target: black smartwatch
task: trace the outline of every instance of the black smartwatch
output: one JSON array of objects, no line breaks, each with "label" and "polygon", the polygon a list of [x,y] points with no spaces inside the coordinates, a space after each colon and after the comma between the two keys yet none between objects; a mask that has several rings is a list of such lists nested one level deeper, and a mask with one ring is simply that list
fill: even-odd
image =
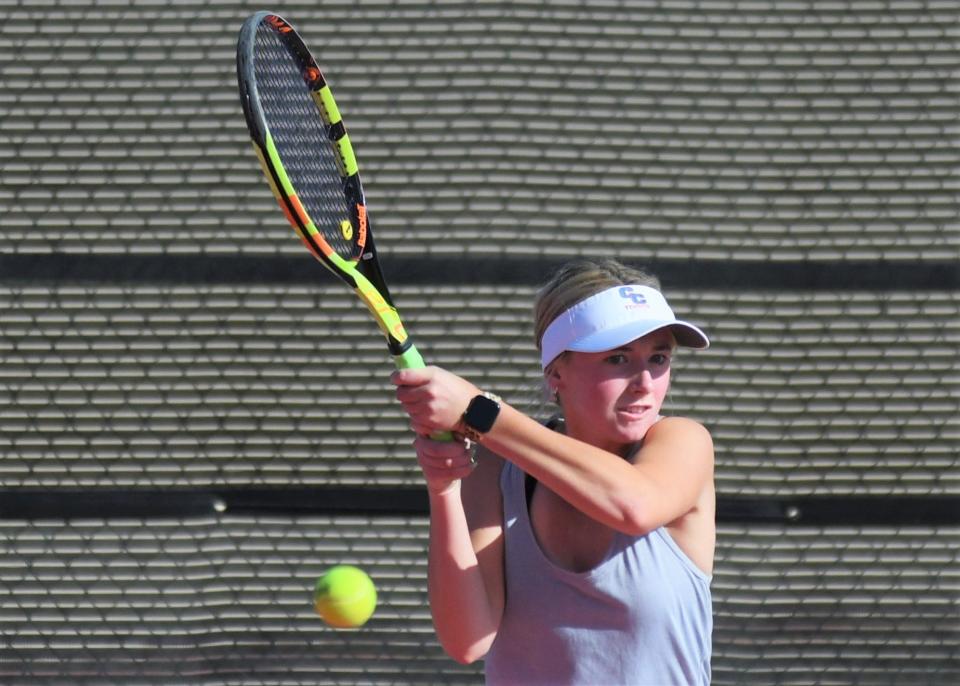
[{"label": "black smartwatch", "polygon": [[462,422],[464,427],[463,434],[471,441],[478,442],[483,434],[487,433],[493,426],[499,414],[501,406],[501,398],[491,393],[485,392],[472,399],[462,417]]}]

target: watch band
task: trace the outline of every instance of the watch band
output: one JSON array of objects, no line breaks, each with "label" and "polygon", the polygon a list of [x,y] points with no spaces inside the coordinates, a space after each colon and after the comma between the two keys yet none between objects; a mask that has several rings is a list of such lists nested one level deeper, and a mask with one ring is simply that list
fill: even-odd
[{"label": "watch band", "polygon": [[475,444],[479,443],[481,438],[483,434],[464,423],[463,426],[463,430],[462,434],[466,439]]}]

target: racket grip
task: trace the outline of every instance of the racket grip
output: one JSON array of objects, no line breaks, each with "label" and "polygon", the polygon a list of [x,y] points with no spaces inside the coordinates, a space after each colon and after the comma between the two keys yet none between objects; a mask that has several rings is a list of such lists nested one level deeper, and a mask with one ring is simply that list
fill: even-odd
[{"label": "racket grip", "polygon": [[[421,354],[412,343],[409,348],[401,354],[394,357],[395,364],[398,369],[418,369],[426,366]],[[446,442],[450,442],[454,440],[453,434],[447,431],[431,433],[430,438],[436,441]]]},{"label": "racket grip", "polygon": [[441,432],[437,432],[430,434],[430,438],[435,441],[442,442],[451,442],[455,439],[452,433],[448,431],[443,431]]},{"label": "racket grip", "polygon": [[394,357],[395,364],[398,369],[419,369],[426,366],[424,361],[421,355],[415,346],[411,344],[409,348],[401,354]]}]

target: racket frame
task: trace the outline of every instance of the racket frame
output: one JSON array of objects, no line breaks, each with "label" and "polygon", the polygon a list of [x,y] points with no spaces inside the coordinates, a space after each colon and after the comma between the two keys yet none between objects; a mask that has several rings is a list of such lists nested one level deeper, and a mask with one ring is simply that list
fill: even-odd
[{"label": "racket frame", "polygon": [[[254,150],[270,188],[286,218],[311,254],[332,273],[351,287],[370,312],[384,336],[398,369],[424,367],[424,361],[407,332],[390,295],[379,263],[355,154],[336,101],[314,57],[291,24],[272,11],[260,11],[250,16],[243,24],[237,46],[237,72],[241,103]],[[300,62],[304,80],[322,120],[337,161],[346,200],[351,212],[350,227],[342,226],[341,230],[357,232],[357,243],[360,253],[356,259],[344,258],[331,247],[306,211],[285,169],[270,130],[260,101],[253,63],[256,32],[264,21],[270,26]]]}]

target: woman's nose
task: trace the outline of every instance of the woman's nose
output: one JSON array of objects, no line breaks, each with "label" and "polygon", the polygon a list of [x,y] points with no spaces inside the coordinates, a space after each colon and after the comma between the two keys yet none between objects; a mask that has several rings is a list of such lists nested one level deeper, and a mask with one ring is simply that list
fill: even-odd
[{"label": "woman's nose", "polygon": [[647,369],[642,369],[635,378],[634,383],[638,390],[645,393],[651,391],[653,387],[653,378],[651,372]]}]

